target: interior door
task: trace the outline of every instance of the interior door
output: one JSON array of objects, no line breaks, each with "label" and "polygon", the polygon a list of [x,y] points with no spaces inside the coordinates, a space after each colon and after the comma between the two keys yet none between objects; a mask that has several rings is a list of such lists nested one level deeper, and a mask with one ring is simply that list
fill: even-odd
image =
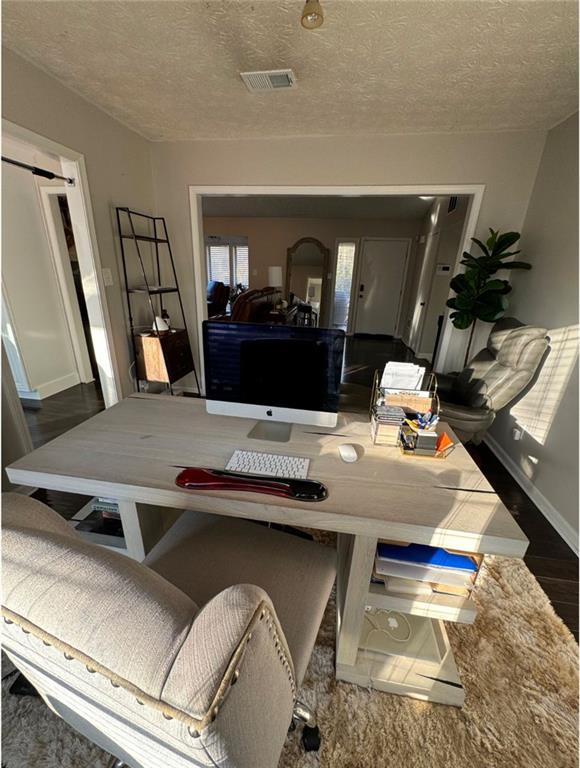
[{"label": "interior door", "polygon": [[396,334],[406,268],[408,245],[408,240],[365,239],[362,243],[358,276],[358,288],[354,333],[392,335]]}]

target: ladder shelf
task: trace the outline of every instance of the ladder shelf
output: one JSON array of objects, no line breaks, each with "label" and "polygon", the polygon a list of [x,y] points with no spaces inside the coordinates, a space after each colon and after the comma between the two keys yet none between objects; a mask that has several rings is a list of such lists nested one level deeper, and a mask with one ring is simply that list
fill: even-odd
[{"label": "ladder shelf", "polygon": [[[141,381],[161,382],[166,384],[171,392],[173,383],[189,373],[194,373],[198,397],[200,393],[199,381],[191,349],[183,304],[166,224],[164,217],[156,217],[123,207],[116,207],[118,233],[120,241],[129,325],[135,364],[135,379],[139,390]],[[157,319],[165,309],[163,297],[169,293],[177,296],[182,327],[165,332],[159,329]],[[147,296],[152,323],[150,333],[139,332],[134,320],[135,315],[132,299],[138,296]],[[129,285],[128,254],[124,243],[128,240],[132,240],[141,276],[139,285]],[[168,285],[163,283],[161,262],[168,257],[174,285]],[[142,248],[153,245],[153,267],[148,271],[153,273],[153,280],[149,279],[145,262],[149,255],[142,252]],[[137,233],[135,217],[145,220],[152,234]],[[164,246],[165,252],[159,247]]]}]

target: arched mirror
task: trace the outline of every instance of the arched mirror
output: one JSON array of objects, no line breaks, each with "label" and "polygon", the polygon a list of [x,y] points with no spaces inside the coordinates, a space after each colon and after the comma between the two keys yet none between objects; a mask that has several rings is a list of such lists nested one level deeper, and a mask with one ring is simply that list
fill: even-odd
[{"label": "arched mirror", "polygon": [[325,312],[326,288],[330,251],[316,238],[306,237],[300,239],[291,247],[287,251],[286,290],[289,300],[292,293],[297,299],[310,304],[318,317],[318,325]]}]

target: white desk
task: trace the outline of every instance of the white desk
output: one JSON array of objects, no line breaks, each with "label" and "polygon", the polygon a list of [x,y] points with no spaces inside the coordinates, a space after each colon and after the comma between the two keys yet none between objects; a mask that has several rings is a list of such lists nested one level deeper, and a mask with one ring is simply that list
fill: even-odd
[{"label": "white desk", "polygon": [[[337,584],[338,630],[337,635],[337,676],[344,680],[445,703],[462,704],[463,693],[442,620],[472,621],[475,615],[473,600],[439,594],[428,600],[394,600],[369,582],[378,538],[432,544],[465,551],[523,557],[528,541],[461,445],[446,460],[403,458],[397,448],[373,447],[365,415],[342,413],[334,430],[294,425],[290,443],[271,443],[248,439],[249,420],[207,415],[204,403],[194,399],[135,394],[12,464],[6,471],[14,484],[118,498],[128,553],[139,560],[162,531],[162,519],[153,507],[197,510],[232,516],[284,523],[338,532],[339,569]],[[318,503],[307,503],[253,494],[183,490],[174,484],[181,465],[223,468],[235,448],[292,454],[311,458],[309,476],[328,485],[329,499]],[[431,647],[424,658],[376,658],[358,649],[365,604],[424,616],[432,625]],[[345,441],[363,446],[365,456],[354,464],[345,464],[338,456],[337,446]],[[431,657],[433,648],[442,656],[436,675]]]}]

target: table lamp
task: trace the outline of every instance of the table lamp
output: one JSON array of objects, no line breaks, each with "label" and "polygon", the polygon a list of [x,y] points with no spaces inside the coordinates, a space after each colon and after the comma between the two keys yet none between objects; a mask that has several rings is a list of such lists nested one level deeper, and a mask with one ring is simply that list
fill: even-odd
[{"label": "table lamp", "polygon": [[268,269],[268,285],[271,287],[282,288],[283,284],[283,280],[282,269],[280,266],[269,266]]}]

